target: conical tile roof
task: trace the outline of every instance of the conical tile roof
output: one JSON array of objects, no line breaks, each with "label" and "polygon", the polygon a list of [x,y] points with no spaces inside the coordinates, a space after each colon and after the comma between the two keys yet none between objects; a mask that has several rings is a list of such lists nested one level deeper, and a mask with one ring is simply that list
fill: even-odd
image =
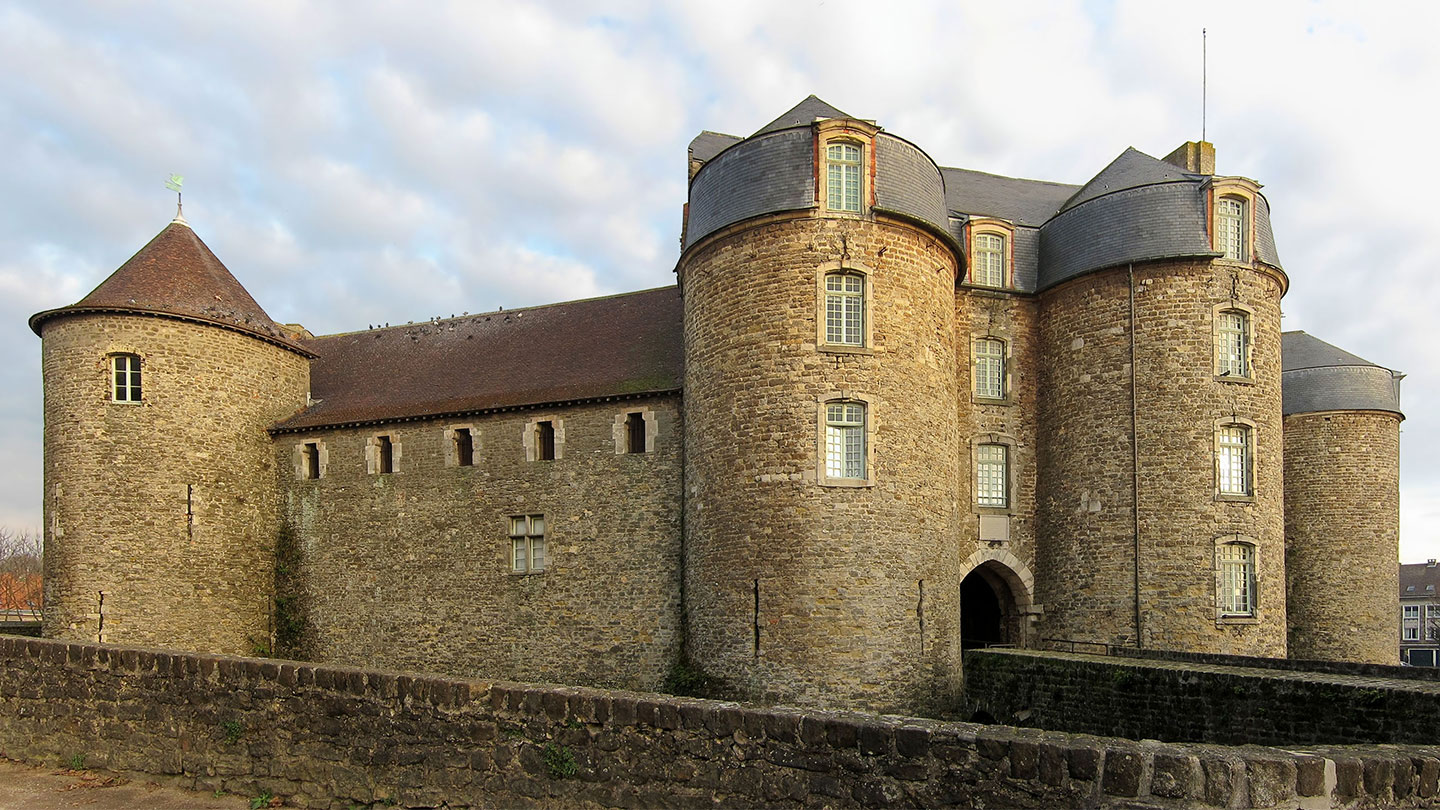
[{"label": "conical tile roof", "polygon": [[30,320],[30,327],[40,335],[43,322],[65,315],[100,311],[168,316],[209,323],[243,332],[307,355],[266,313],[189,226],[177,218],[91,292],[74,305],[35,314]]},{"label": "conical tile roof", "polygon": [[814,120],[822,118],[852,118],[849,114],[839,110],[812,94],[808,96],[795,106],[753,134],[758,135],[791,127],[811,124]]}]

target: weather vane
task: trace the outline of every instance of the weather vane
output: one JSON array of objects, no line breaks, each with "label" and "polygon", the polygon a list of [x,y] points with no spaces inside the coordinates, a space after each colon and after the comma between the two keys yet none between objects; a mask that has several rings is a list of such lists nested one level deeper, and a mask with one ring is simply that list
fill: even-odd
[{"label": "weather vane", "polygon": [[165,184],[166,188],[177,193],[177,215],[176,219],[183,221],[183,204],[181,191],[184,179],[183,175],[175,174],[171,174]]}]

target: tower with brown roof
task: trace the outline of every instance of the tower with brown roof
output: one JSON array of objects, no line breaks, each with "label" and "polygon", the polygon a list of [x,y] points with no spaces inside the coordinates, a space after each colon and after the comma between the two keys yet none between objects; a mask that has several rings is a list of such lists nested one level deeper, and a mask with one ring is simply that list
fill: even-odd
[{"label": "tower with brown roof", "polygon": [[45,631],[46,636],[231,653],[269,648],[278,504],[275,463],[266,427],[306,406],[310,355],[276,325],[179,216],[79,303],[33,315],[29,324],[42,338],[45,433]]}]

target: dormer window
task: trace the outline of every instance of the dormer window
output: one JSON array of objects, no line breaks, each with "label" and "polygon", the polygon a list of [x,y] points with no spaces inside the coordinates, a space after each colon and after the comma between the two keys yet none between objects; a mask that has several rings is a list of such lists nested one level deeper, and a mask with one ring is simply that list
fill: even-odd
[{"label": "dormer window", "polygon": [[111,356],[112,388],[112,401],[119,403],[140,403],[142,398],[141,373],[141,358],[136,354],[116,354]]},{"label": "dormer window", "polygon": [[1244,199],[1234,196],[1223,196],[1216,201],[1217,249],[1228,260],[1245,262],[1249,260],[1246,203]]},{"label": "dormer window", "polygon": [[1004,235],[992,233],[977,233],[973,239],[971,282],[976,285],[990,287],[1004,287],[1006,272],[1006,244]]},{"label": "dormer window", "polygon": [[828,144],[826,148],[827,166],[827,206],[828,210],[859,213],[861,209],[862,167],[862,149],[859,144],[841,141]]}]

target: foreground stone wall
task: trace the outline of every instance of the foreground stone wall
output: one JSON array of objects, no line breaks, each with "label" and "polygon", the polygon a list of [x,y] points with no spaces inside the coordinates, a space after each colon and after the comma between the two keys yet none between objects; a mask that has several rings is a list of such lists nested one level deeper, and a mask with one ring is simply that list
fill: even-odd
[{"label": "foreground stone wall", "polygon": [[405,807],[644,807],[705,806],[842,807],[877,806],[974,807],[1433,807],[1440,767],[1436,748],[1329,748],[1312,752],[1135,742],[1000,727],[832,712],[749,708],[730,703],[575,688],[533,686],[0,636],[0,756],[53,763],[81,756],[90,767],[177,777],[197,788],[253,795],[269,791],[299,806],[341,808],[374,802]]},{"label": "foreground stone wall", "polygon": [[1440,717],[1440,690],[1434,680],[1403,680],[1319,672],[1218,665],[1189,660],[1170,661],[1016,650],[974,650],[966,652],[966,700],[970,711],[983,711],[995,720],[1069,732],[1115,734],[1135,738],[1229,744],[1301,745],[1359,743],[1433,744],[1437,739],[1435,718]]}]

